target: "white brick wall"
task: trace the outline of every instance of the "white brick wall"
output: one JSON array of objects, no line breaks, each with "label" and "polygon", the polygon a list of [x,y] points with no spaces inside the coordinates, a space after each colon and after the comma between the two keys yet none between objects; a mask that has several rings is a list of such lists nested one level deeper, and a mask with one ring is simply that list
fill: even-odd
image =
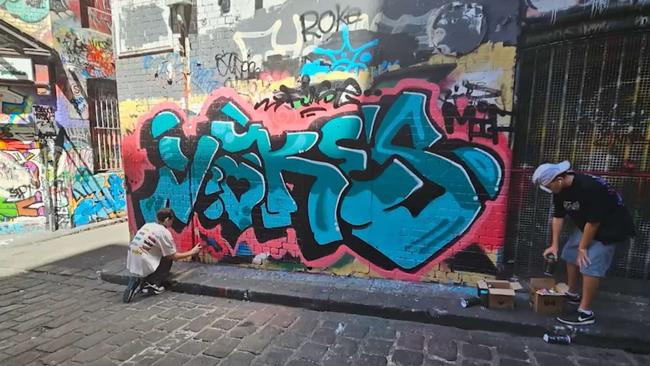
[{"label": "white brick wall", "polygon": [[165,4],[165,0],[121,0],[114,2],[113,15],[113,21],[115,29],[115,45],[117,57],[140,52],[148,52],[172,47],[172,36],[171,29],[169,25],[169,9]]}]

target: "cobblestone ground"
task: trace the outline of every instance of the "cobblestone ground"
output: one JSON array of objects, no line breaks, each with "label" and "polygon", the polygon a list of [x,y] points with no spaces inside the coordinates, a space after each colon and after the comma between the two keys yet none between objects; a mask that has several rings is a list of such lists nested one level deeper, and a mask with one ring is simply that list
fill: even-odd
[{"label": "cobblestone ground", "polygon": [[362,316],[324,312],[168,292],[155,297],[137,298],[130,304],[121,304],[122,286],[107,284],[95,279],[39,273],[30,273],[0,280],[0,365],[7,365],[255,365],[492,365],[650,365],[650,357],[631,354],[622,351],[576,346],[549,345],[538,339],[515,337],[499,333],[465,331],[454,328]]}]

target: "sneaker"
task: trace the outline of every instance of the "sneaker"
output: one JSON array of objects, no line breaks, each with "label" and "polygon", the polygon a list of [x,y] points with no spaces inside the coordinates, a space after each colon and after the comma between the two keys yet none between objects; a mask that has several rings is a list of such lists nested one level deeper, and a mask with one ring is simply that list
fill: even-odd
[{"label": "sneaker", "polygon": [[595,317],[593,311],[591,314],[587,314],[581,311],[576,311],[574,313],[557,317],[557,320],[562,323],[570,325],[590,325],[595,323]]},{"label": "sneaker", "polygon": [[566,293],[565,296],[567,299],[568,304],[579,305],[581,301],[581,295],[579,294],[574,294]]},{"label": "sneaker", "polygon": [[147,283],[143,286],[143,293],[151,295],[158,295],[164,292],[166,287],[153,284]]},{"label": "sneaker", "polygon": [[141,283],[140,284],[140,279],[135,277],[131,277],[123,294],[123,302],[126,303],[130,303],[133,298],[138,291],[139,288]]}]

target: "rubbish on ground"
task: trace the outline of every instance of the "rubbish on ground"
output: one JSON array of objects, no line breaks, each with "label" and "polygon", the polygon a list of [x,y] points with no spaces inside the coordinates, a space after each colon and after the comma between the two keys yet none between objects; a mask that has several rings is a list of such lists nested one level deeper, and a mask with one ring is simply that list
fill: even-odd
[{"label": "rubbish on ground", "polygon": [[336,335],[340,335],[343,331],[345,329],[345,325],[341,323],[338,323],[338,327],[336,328],[335,333]]},{"label": "rubbish on ground", "polygon": [[568,335],[550,335],[548,333],[544,334],[543,339],[546,343],[553,344],[558,344],[567,345],[571,344],[571,337]]},{"label": "rubbish on ground", "polygon": [[256,265],[261,265],[265,263],[269,257],[270,255],[267,253],[260,253],[253,258],[252,263]]},{"label": "rubbish on ground", "polygon": [[466,308],[481,304],[482,302],[481,298],[479,297],[472,297],[468,298],[465,298],[461,299],[461,306],[464,308]]}]

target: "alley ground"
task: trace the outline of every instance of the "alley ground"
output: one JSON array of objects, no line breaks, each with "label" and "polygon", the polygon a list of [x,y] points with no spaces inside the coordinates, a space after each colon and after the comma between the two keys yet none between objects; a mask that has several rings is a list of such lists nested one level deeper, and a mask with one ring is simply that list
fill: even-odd
[{"label": "alley ground", "polygon": [[[0,365],[334,365],[554,365],[649,365],[650,357],[613,350],[573,345],[569,346],[548,345],[538,338],[516,337],[497,332],[465,331],[456,328],[338,313],[320,312],[297,308],[169,292],[155,297],[139,297],[131,304],[121,304],[122,286],[106,283],[96,278],[103,262],[124,254],[125,224],[80,233],[55,240],[82,248],[84,244],[95,249],[84,254],[81,249],[65,258],[56,258],[56,265],[25,269],[0,280]],[[49,255],[42,249],[52,244],[44,243],[42,247],[35,245],[25,246],[19,251],[23,257],[40,255],[41,261]],[[4,257],[9,248],[0,248],[0,256]]]}]

